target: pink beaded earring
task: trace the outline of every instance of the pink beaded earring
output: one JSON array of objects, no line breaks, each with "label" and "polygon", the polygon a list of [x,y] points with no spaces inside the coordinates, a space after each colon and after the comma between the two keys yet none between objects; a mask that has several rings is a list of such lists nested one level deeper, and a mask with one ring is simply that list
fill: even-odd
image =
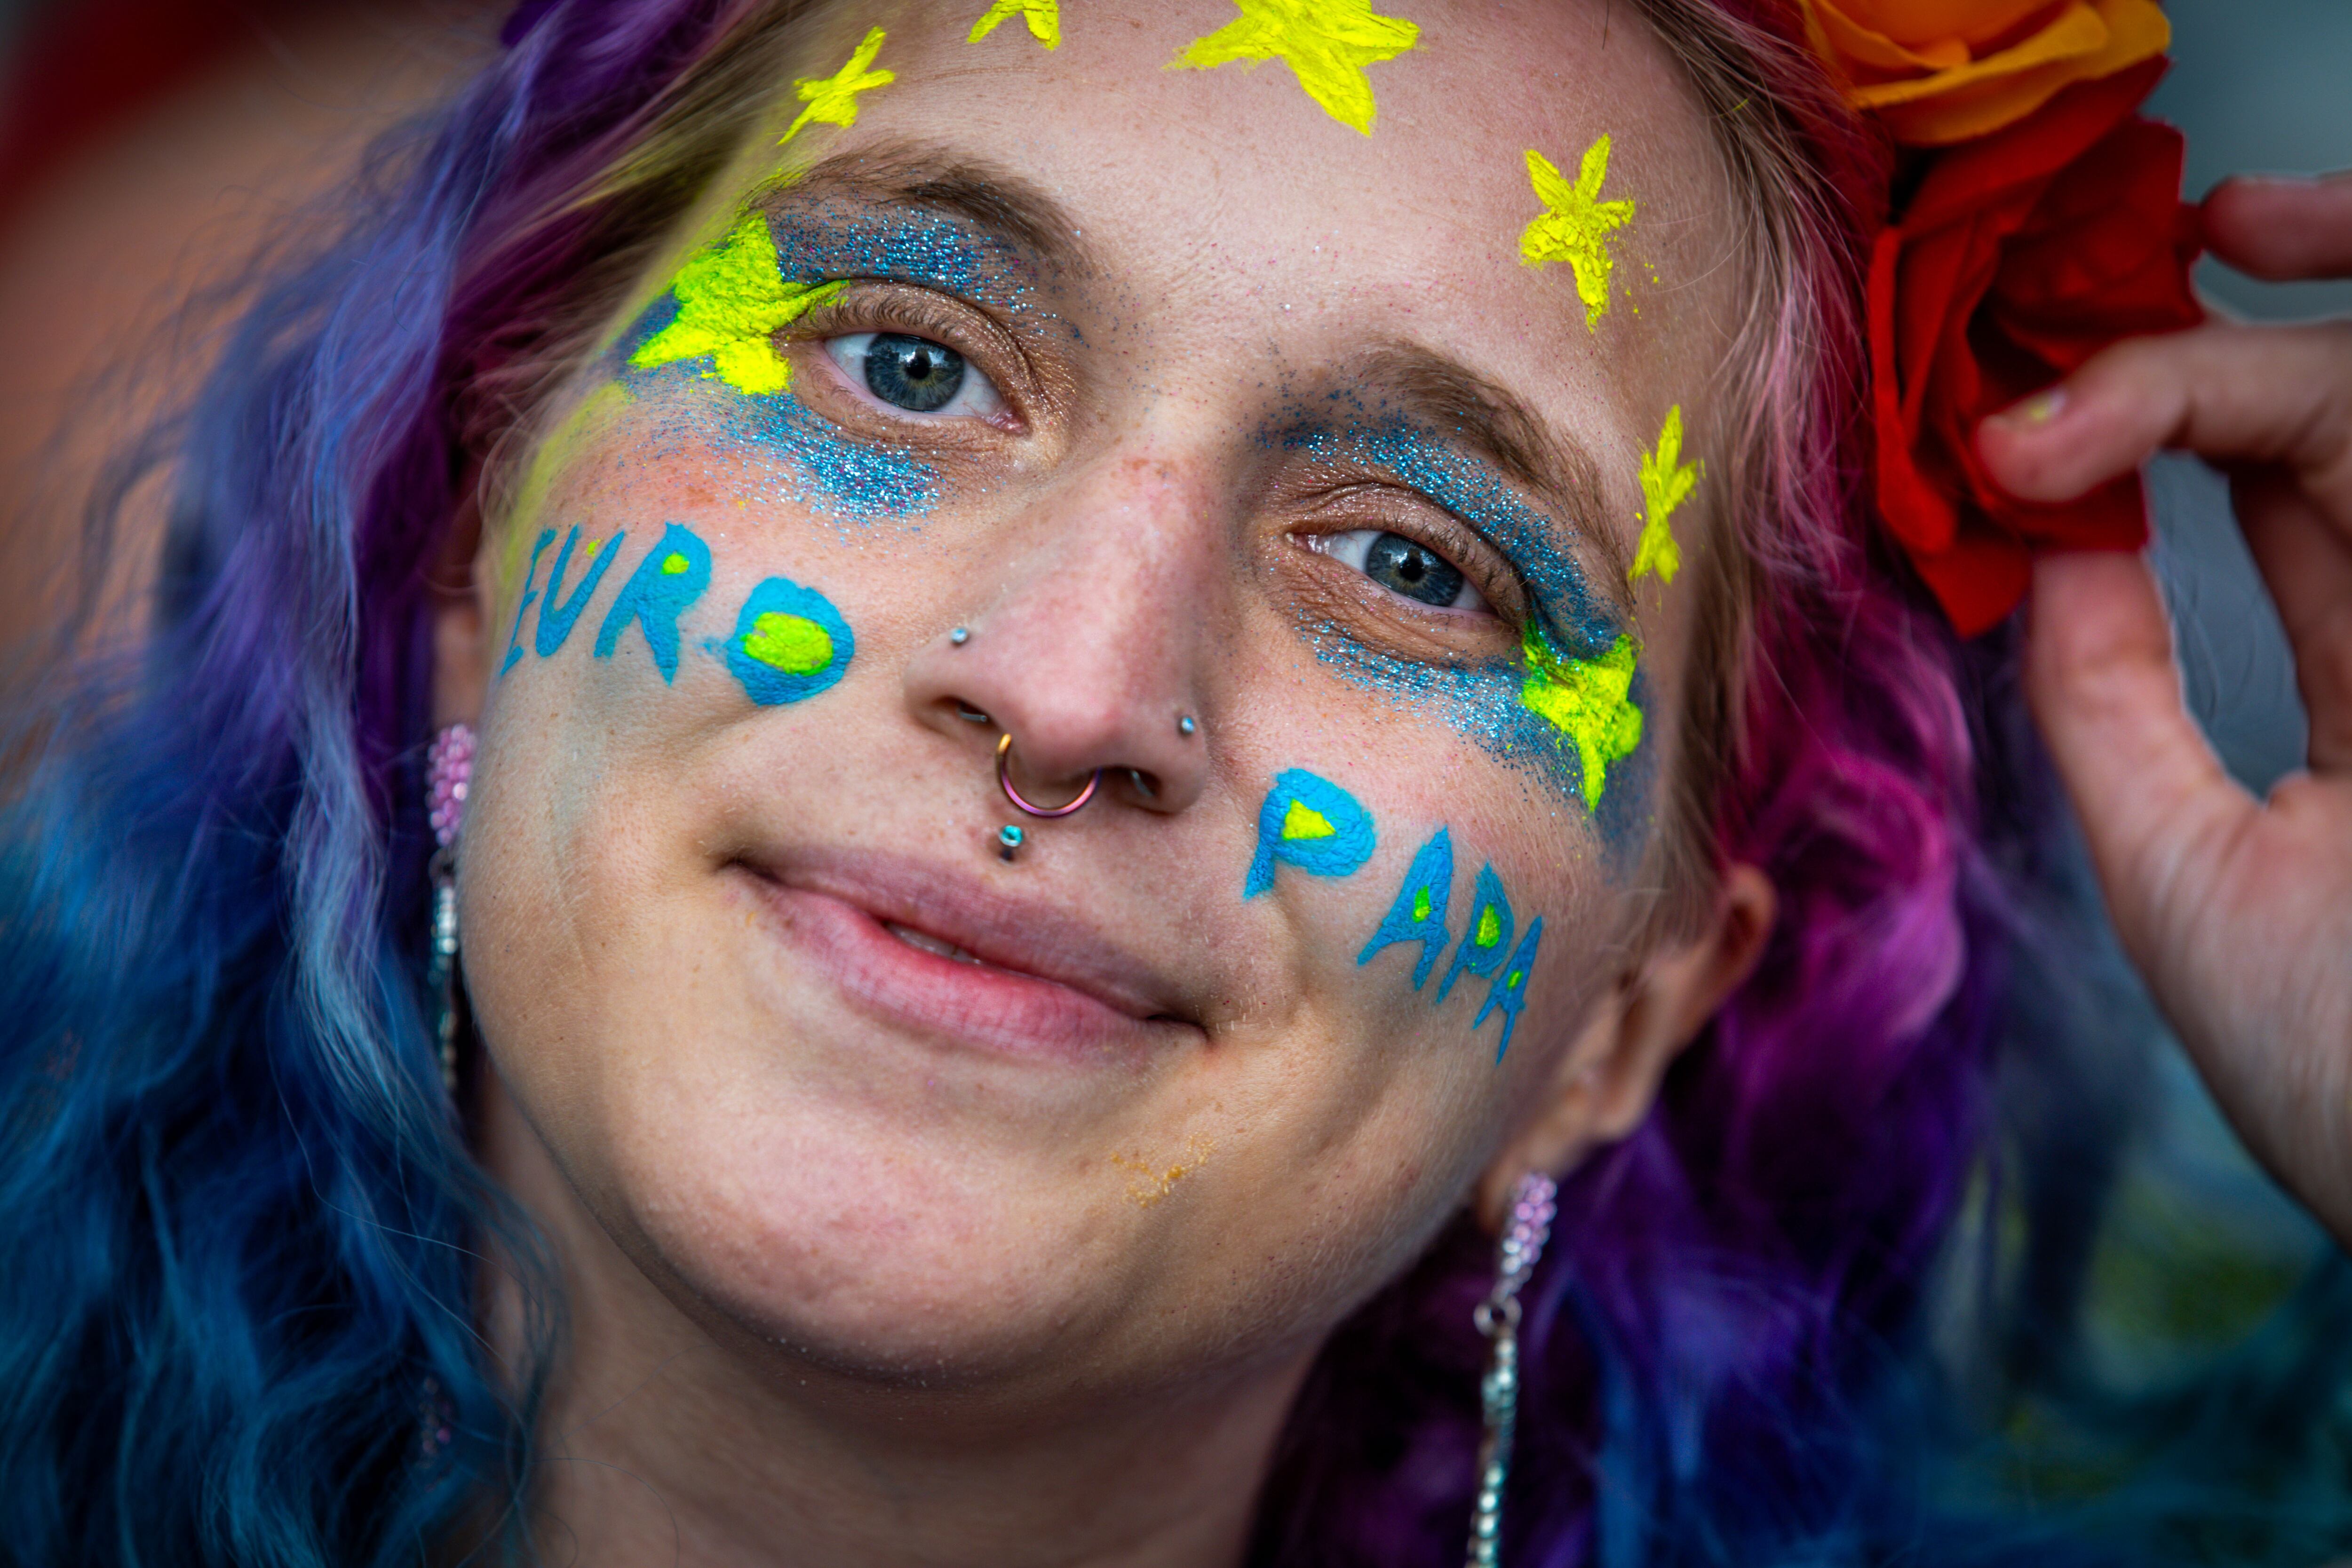
[{"label": "pink beaded earring", "polygon": [[444,1087],[454,1097],[457,1085],[457,1058],[458,921],[455,884],[456,859],[475,753],[475,733],[467,724],[455,723],[442,730],[431,742],[427,760],[427,816],[437,844],[430,867],[433,895],[428,986],[435,1000],[437,1050]]}]

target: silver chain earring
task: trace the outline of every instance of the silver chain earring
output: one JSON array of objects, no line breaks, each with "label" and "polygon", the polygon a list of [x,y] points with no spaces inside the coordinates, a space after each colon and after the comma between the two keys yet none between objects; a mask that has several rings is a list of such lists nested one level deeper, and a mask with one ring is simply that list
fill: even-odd
[{"label": "silver chain earring", "polygon": [[455,883],[457,843],[462,827],[475,752],[475,734],[469,726],[458,722],[443,729],[432,741],[427,756],[427,816],[437,844],[429,868],[432,889],[428,988],[435,1004],[437,1057],[445,1089],[453,1098],[458,1086],[457,1056],[458,921]]},{"label": "silver chain earring", "polygon": [[1529,1172],[1516,1184],[1497,1246],[1495,1280],[1488,1297],[1475,1309],[1474,1321],[1481,1335],[1492,1342],[1488,1366],[1481,1385],[1485,1433],[1478,1459],[1478,1485],[1466,1558],[1469,1568],[1496,1568],[1499,1551],[1503,1498],[1512,1454],[1519,1386],[1517,1332],[1521,1316],[1519,1293],[1531,1276],[1546,1247],[1556,1213],[1557,1184],[1549,1175]]}]

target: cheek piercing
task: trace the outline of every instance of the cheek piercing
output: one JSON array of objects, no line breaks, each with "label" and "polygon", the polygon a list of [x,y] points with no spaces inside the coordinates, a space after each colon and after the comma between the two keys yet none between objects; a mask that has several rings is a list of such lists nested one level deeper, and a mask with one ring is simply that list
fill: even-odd
[{"label": "cheek piercing", "polygon": [[948,637],[952,646],[961,647],[970,640],[971,633],[968,627],[959,626],[951,630]]},{"label": "cheek piercing", "polygon": [[1196,732],[1198,726],[1196,720],[1191,714],[1179,714],[1176,726],[1180,736],[1190,738]]}]

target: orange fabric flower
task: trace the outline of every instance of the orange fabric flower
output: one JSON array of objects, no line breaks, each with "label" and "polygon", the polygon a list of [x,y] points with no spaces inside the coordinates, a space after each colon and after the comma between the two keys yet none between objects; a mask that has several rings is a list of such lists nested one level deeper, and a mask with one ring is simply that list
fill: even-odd
[{"label": "orange fabric flower", "polygon": [[1811,47],[1843,79],[1850,103],[1877,118],[1899,143],[1939,147],[1984,136],[2028,116],[2073,83],[2102,79],[2163,54],[2169,42],[2168,22],[2150,0],[1802,0]]},{"label": "orange fabric flower", "polygon": [[2179,204],[2183,145],[2179,132],[2133,113],[2165,68],[2155,61],[2064,90],[2036,114],[1991,136],[1929,156],[1898,216],[1877,237],[1869,285],[1877,501],[1884,519],[1964,636],[1998,625],[2023,596],[2035,548],[2137,548],[2147,538],[2140,481],[2129,476],[2065,506],[2035,506],[2009,498],[1982,470],[1972,438],[1980,419],[2060,379],[2117,338],[2189,328],[2204,319],[2188,276],[2200,247],[2195,214]]}]

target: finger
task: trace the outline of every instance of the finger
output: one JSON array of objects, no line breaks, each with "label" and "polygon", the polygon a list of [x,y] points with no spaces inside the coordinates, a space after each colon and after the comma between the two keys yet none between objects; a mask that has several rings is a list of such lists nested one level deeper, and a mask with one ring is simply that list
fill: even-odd
[{"label": "finger", "polygon": [[2352,771],[2352,539],[2320,517],[2306,498],[2274,468],[2239,474],[2232,484],[2232,502],[2251,552],[2276,605],[2293,654],[2297,683],[2309,723],[2307,755],[2312,772],[2324,774]]},{"label": "finger", "polygon": [[2183,447],[2221,464],[2276,463],[2291,470],[2322,512],[2338,526],[2352,529],[2352,323],[2330,322],[2292,327],[2209,326],[2167,336],[2124,341],[2102,352],[2058,386],[1981,423],[1978,448],[1994,481],[2022,500],[2061,503],[2132,470],[2160,447]]},{"label": "finger", "polygon": [[2236,177],[2221,184],[2205,198],[2201,210],[2206,242],[2212,254],[2236,269],[2260,279],[2277,280],[2336,278],[2352,275],[2352,171],[2308,180],[2273,177]]},{"label": "finger", "polygon": [[2166,896],[2252,802],[2230,779],[2186,709],[2168,620],[2153,575],[2138,556],[2111,552],[2079,552],[2046,557],[2036,563],[2030,607],[2026,692],[2051,755],[2076,808],[2120,934],[2136,958],[2149,957],[2154,942],[2147,921],[2169,906]]}]

